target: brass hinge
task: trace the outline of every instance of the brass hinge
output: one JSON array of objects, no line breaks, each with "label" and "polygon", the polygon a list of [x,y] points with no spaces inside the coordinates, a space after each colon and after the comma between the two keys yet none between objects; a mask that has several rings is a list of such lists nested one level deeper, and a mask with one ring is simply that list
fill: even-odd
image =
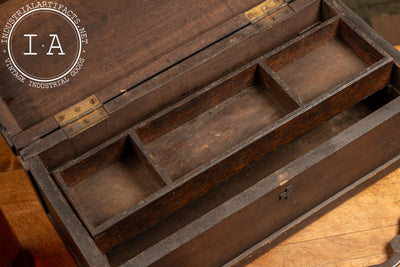
[{"label": "brass hinge", "polygon": [[268,0],[264,2],[251,9],[244,13],[245,17],[250,21],[248,22],[254,23],[263,18],[269,15],[278,9],[286,5],[286,1],[284,0]]},{"label": "brass hinge", "polygon": [[287,4],[293,1],[285,0],[268,0],[264,2],[244,13],[245,16],[250,23],[254,24],[257,28],[261,29],[270,28],[274,25],[285,19],[294,13],[294,11]]},{"label": "brass hinge", "polygon": [[94,95],[93,95],[59,113],[54,116],[55,119],[59,125],[64,131],[68,137],[72,137],[80,133],[94,125],[109,117],[108,113],[103,107],[101,103],[98,98]]}]

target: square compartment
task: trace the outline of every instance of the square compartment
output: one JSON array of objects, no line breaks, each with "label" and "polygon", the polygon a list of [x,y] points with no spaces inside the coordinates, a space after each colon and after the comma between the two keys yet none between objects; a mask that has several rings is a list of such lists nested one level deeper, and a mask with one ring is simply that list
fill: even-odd
[{"label": "square compartment", "polygon": [[151,168],[142,162],[136,149],[129,138],[125,137],[100,149],[89,156],[78,159],[79,163],[64,167],[55,174],[58,182],[64,189],[69,199],[81,216],[81,219],[91,228],[97,227],[109,219],[122,213],[163,187],[165,183],[151,171]]},{"label": "square compartment", "polygon": [[272,56],[265,59],[265,63],[273,69],[288,86],[291,90],[295,92],[303,102],[307,103],[328,91],[335,88],[348,81],[375,63],[385,57],[377,51],[354,30],[341,20],[337,20],[322,28],[305,37],[290,45]]}]

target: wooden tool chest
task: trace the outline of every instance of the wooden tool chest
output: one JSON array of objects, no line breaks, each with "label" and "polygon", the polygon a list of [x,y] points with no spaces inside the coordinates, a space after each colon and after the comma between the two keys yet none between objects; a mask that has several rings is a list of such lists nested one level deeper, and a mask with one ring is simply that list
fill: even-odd
[{"label": "wooden tool chest", "polygon": [[[89,41],[85,48],[85,63],[77,76],[65,85],[50,89],[29,87],[12,78],[5,64],[1,65],[0,120],[3,135],[21,160],[54,224],[79,264],[93,266],[201,266],[242,265],[306,223],[399,165],[400,154],[400,54],[351,11],[338,0],[196,1],[139,1],[125,0],[104,2],[94,1],[67,1],[64,5],[77,12],[85,23]],[[10,14],[26,3],[16,0],[0,4],[0,23],[5,24]],[[36,31],[45,31],[48,26],[39,24]]]}]

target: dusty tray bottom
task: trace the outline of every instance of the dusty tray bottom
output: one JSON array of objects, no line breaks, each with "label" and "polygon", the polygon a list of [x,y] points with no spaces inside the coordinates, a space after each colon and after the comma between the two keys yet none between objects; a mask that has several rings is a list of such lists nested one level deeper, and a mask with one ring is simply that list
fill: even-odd
[{"label": "dusty tray bottom", "polygon": [[[255,85],[247,88],[243,90],[234,96],[214,107],[210,110],[187,123],[152,142],[146,146],[151,153],[162,165],[173,180],[181,177],[192,170],[208,162],[258,131],[271,125],[271,123],[283,116],[286,113],[267,91],[263,88],[259,88]],[[161,158],[157,155],[166,155]]]},{"label": "dusty tray bottom", "polygon": [[148,196],[162,187],[153,179],[147,179],[153,175],[137,159],[134,154],[123,157],[105,169],[74,185],[69,188],[72,195],[79,208],[83,211],[89,221],[95,226],[97,226],[114,216],[122,213]]},{"label": "dusty tray bottom", "polygon": [[287,84],[304,102],[308,102],[329,90],[346,81],[368,67],[368,64],[355,54],[355,51],[338,39],[334,39],[325,45],[314,50],[309,54],[278,71],[278,74]]}]

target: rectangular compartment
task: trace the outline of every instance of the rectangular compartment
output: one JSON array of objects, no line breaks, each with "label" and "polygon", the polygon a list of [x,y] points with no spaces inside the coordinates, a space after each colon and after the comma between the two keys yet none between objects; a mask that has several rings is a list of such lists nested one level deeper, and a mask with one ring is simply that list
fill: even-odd
[{"label": "rectangular compartment", "polygon": [[329,91],[343,84],[385,57],[380,53],[342,20],[335,20],[335,21],[302,38],[291,43],[271,56],[265,59],[265,63],[273,69],[292,91],[296,93],[303,102],[307,103]]},{"label": "rectangular compartment", "polygon": [[[169,177],[174,181],[204,165],[245,141],[250,137],[273,126],[276,121],[299,107],[279,86],[263,69],[255,65],[216,86],[212,85],[203,92],[190,99],[175,109],[170,109],[166,113],[146,124],[137,128],[136,133],[153,160],[157,161]],[[281,97],[276,99],[276,94]]]},{"label": "rectangular compartment", "polygon": [[161,178],[155,174],[150,165],[141,160],[140,156],[128,136],[110,144],[108,143],[100,147],[94,152],[77,159],[78,163],[72,162],[55,173],[58,182],[88,228],[92,230],[111,218],[124,213],[128,209],[165,186],[165,184]]}]

